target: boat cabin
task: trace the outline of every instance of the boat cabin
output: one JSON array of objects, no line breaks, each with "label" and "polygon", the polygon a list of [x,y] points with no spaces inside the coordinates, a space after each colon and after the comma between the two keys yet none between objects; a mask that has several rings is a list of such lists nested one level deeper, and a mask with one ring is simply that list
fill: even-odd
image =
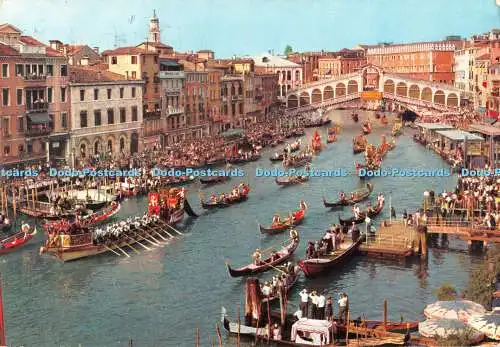
[{"label": "boat cabin", "polygon": [[448,158],[454,156],[457,151],[461,151],[462,153],[466,153],[463,158],[464,162],[463,167],[474,167],[483,168],[485,163],[484,150],[484,137],[461,130],[439,130],[435,132],[439,138],[439,142],[438,153]]},{"label": "boat cabin", "polygon": [[303,318],[293,324],[291,334],[291,341],[303,345],[320,346],[324,346],[330,344],[331,334],[332,336],[332,330],[336,329],[331,321],[323,320],[309,319]]}]

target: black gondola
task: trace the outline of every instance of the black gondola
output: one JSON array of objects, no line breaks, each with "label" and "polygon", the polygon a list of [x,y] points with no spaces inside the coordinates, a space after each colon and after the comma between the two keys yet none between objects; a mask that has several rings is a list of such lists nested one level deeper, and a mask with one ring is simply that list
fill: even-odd
[{"label": "black gondola", "polygon": [[230,178],[230,176],[211,176],[209,177],[200,177],[200,182],[203,184],[213,184],[222,183],[228,181]]},{"label": "black gondola", "polygon": [[378,215],[379,215],[382,210],[384,206],[383,202],[381,205],[377,206],[377,207],[374,211],[370,212],[366,211],[360,213],[360,217],[356,218],[353,216],[349,218],[345,219],[339,216],[339,223],[342,225],[351,225],[353,221],[356,224],[360,224],[364,222],[366,218],[367,214],[369,218],[374,218]]},{"label": "black gondola", "polygon": [[364,189],[367,190],[362,192],[359,196],[353,199],[350,199],[340,200],[336,202],[330,202],[326,201],[325,197],[323,197],[323,202],[325,207],[329,208],[333,208],[351,205],[353,205],[368,198],[373,190],[373,185],[369,183],[368,183]]}]

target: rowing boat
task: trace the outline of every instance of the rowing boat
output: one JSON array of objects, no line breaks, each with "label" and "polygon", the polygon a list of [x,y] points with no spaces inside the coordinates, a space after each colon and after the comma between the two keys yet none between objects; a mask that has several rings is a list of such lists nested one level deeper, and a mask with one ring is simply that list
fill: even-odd
[{"label": "rowing boat", "polygon": [[222,183],[228,181],[230,178],[230,176],[211,176],[209,177],[200,177],[200,182],[203,184],[213,184]]},{"label": "rowing boat", "polygon": [[305,211],[306,210],[303,209],[296,211],[292,214],[294,218],[292,224],[288,221],[277,224],[272,225],[268,227],[265,227],[259,224],[259,228],[261,232],[262,233],[269,234],[273,234],[282,232],[288,229],[301,223],[305,217]]},{"label": "rowing boat", "polygon": [[306,182],[310,179],[309,178],[308,176],[290,176],[284,180],[280,180],[278,179],[280,178],[276,177],[275,181],[277,185],[284,186],[288,186],[305,183]]},{"label": "rowing boat", "polygon": [[297,237],[292,239],[290,243],[266,259],[258,263],[260,264],[251,264],[238,268],[233,269],[230,264],[226,263],[227,268],[229,273],[231,277],[237,277],[253,275],[259,273],[265,272],[286,261],[292,257],[299,244],[299,237]]},{"label": "rowing boat", "polygon": [[370,218],[374,218],[379,215],[383,208],[384,207],[384,203],[378,205],[376,209],[370,212],[368,210],[360,213],[359,217],[357,218],[354,216],[344,219],[343,218],[339,216],[339,223],[342,225],[350,225],[354,222],[355,224],[359,224],[364,222],[367,216]]},{"label": "rowing boat", "polygon": [[360,245],[363,239],[362,237],[356,237],[358,239],[342,243],[338,250],[332,252],[328,255],[317,258],[307,259],[303,260],[299,260],[298,264],[304,272],[305,276],[309,278],[314,277],[328,270],[332,269],[349,258],[350,256],[354,254]]},{"label": "rowing boat", "polygon": [[247,200],[250,189],[248,188],[238,193],[240,194],[236,196],[227,196],[223,199],[219,199],[216,201],[205,202],[200,197],[200,201],[202,208],[207,209],[221,208],[225,208],[230,206]]},{"label": "rowing boat", "polygon": [[336,141],[337,139],[336,140],[336,135],[334,134],[329,136],[328,135],[327,142],[328,143],[332,143]]},{"label": "rowing boat", "polygon": [[[300,276],[300,270],[299,273],[290,274],[286,275],[291,277],[291,278],[287,285],[285,287],[285,293],[288,294],[289,292],[297,282]],[[279,299],[279,294],[277,293],[273,293],[268,297],[264,296],[263,300],[262,298],[262,303],[265,303],[269,301],[270,303]]]},{"label": "rowing boat", "polygon": [[37,232],[36,226],[30,233],[30,227],[23,227],[24,230],[21,231],[0,241],[0,254],[8,253],[27,244],[34,236]]},{"label": "rowing boat", "polygon": [[358,189],[351,193],[355,195],[355,198],[351,199],[340,200],[336,202],[330,202],[326,201],[325,197],[323,197],[323,202],[325,207],[330,208],[332,208],[344,206],[353,205],[368,198],[373,190],[373,185],[369,183],[368,183],[365,188]]}]

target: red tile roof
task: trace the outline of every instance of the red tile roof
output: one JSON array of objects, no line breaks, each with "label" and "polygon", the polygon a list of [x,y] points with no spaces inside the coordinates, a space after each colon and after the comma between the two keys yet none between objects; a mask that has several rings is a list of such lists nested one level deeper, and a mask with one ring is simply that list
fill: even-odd
[{"label": "red tile roof", "polygon": [[98,63],[90,65],[90,69],[91,68],[95,70],[105,71],[109,69],[109,64],[105,63]]},{"label": "red tile roof", "polygon": [[146,42],[143,42],[136,47],[138,47],[142,45],[148,45],[153,47],[162,48],[167,48],[172,49],[173,47],[166,44],[159,42],[160,43],[150,42],[144,41]]},{"label": "red tile roof", "polygon": [[0,43],[0,56],[20,56],[20,54],[18,51],[11,47],[7,45]]},{"label": "red tile roof", "polygon": [[69,69],[70,81],[74,83],[84,83],[103,82],[126,81],[127,79],[122,75],[103,70],[94,69],[93,67],[82,67],[70,66]]},{"label": "red tile roof", "polygon": [[103,56],[116,55],[131,55],[150,54],[157,54],[159,53],[144,50],[144,49],[139,48],[135,47],[121,47],[113,50],[107,50],[102,53]]},{"label": "red tile roof", "polygon": [[65,45],[68,56],[69,55],[71,55],[76,54],[80,52],[85,45],[71,45],[67,44]]},{"label": "red tile roof", "polygon": [[20,36],[20,42],[21,42],[27,45],[39,47],[45,47],[46,49],[46,55],[52,57],[63,57],[63,55],[57,51],[51,48],[51,47],[44,44],[34,38],[30,36]]},{"label": "red tile roof", "polygon": [[490,59],[490,55],[491,54],[488,53],[484,54],[476,58],[476,60],[488,60]]}]

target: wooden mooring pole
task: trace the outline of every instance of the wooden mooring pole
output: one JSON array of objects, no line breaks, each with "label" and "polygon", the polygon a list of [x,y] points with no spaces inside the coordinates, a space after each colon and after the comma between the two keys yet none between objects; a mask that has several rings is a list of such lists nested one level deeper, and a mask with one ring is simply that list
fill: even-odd
[{"label": "wooden mooring pole", "polygon": [[387,330],[387,313],[388,305],[387,300],[384,300],[383,314],[383,318],[384,330]]}]

